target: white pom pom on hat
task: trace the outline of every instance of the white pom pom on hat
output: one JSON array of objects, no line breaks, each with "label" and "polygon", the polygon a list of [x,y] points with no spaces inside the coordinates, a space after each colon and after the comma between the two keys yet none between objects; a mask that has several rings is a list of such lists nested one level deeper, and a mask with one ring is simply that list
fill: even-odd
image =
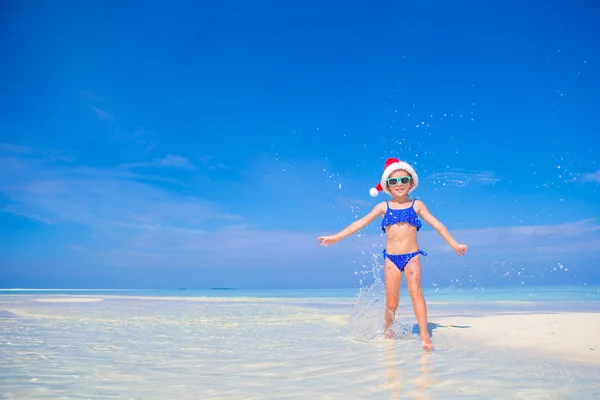
[{"label": "white pom pom on hat", "polygon": [[377,186],[370,189],[369,192],[372,197],[377,197],[380,191],[383,191],[388,194],[391,195],[391,194],[387,188],[386,181],[393,172],[398,170],[402,170],[406,171],[411,175],[413,184],[407,193],[410,194],[418,185],[419,181],[418,176],[413,168],[407,163],[396,158],[388,158],[386,162],[384,167],[384,171],[381,177],[380,181]]}]

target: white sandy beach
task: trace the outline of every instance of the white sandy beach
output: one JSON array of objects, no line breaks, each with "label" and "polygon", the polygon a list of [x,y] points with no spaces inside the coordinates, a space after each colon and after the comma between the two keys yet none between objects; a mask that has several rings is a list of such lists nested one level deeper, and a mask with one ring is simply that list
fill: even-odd
[{"label": "white sandy beach", "polygon": [[37,302],[48,303],[82,303],[99,302],[104,300],[101,298],[73,297],[46,298],[34,300]]},{"label": "white sandy beach", "polygon": [[[436,329],[435,334],[438,339],[447,342],[450,338],[458,340],[463,343],[481,344],[516,352],[523,350],[535,352],[545,357],[600,365],[600,313],[565,312],[543,314],[519,313],[500,315],[464,316],[448,316],[438,315],[432,316],[430,320],[443,326]],[[471,328],[459,328],[467,325]]]}]

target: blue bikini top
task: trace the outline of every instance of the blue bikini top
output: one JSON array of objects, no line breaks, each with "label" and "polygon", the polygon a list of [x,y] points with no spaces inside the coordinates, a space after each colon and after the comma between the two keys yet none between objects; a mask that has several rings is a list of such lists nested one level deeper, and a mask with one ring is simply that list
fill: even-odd
[{"label": "blue bikini top", "polygon": [[416,200],[414,200],[410,207],[403,209],[393,209],[389,208],[389,204],[386,200],[387,210],[382,220],[381,229],[385,232],[387,226],[403,222],[409,223],[417,228],[417,232],[421,228],[422,224],[414,208],[414,204]]}]

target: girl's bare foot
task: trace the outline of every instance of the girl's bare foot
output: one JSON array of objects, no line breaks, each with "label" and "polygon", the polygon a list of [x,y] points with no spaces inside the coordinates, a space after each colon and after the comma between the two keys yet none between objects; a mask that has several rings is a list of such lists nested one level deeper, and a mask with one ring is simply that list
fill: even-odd
[{"label": "girl's bare foot", "polygon": [[434,346],[429,336],[425,337],[421,337],[421,344],[423,349],[426,350],[433,350]]},{"label": "girl's bare foot", "polygon": [[386,328],[384,331],[384,337],[387,339],[392,339],[394,335],[393,334],[393,330],[390,328]]}]

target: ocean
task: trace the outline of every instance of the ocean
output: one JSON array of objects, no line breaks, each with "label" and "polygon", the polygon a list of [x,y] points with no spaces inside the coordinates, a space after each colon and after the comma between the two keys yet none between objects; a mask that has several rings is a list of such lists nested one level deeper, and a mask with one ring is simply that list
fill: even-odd
[{"label": "ocean", "polygon": [[[492,346],[485,341],[495,332],[478,335],[474,324],[458,325],[447,321],[491,321],[504,317],[544,318],[548,316],[573,316],[582,321],[580,338],[573,334],[572,340],[597,340],[598,331],[591,331],[590,324],[600,323],[600,287],[526,287],[481,289],[425,290],[431,332],[436,349],[430,353],[421,349],[408,294],[402,292],[395,339],[387,340],[381,337],[383,294],[380,287],[328,290],[0,290],[0,399],[437,399],[600,399],[600,348],[592,347],[578,359],[558,356],[549,348]],[[532,329],[551,341],[553,333],[544,333],[544,324],[534,324]],[[505,337],[515,327],[501,332]]]}]

